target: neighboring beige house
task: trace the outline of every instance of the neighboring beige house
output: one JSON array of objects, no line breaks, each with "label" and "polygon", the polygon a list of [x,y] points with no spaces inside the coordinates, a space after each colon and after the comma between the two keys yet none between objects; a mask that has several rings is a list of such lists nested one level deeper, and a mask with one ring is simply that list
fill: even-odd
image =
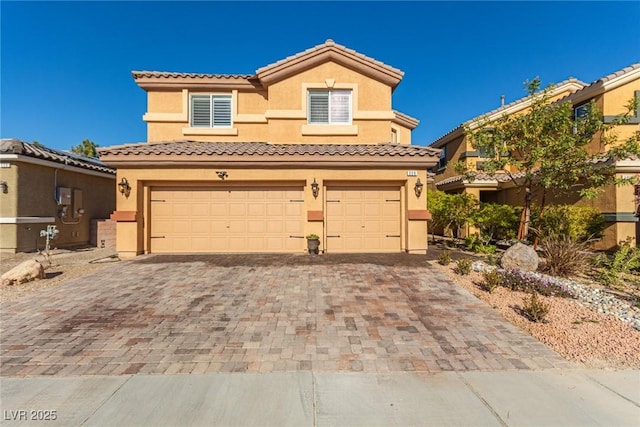
[{"label": "neighboring beige house", "polygon": [[134,81],[147,92],[147,112],[143,117],[148,127],[148,142],[99,149],[102,161],[117,168],[117,181],[123,193],[117,197],[117,209],[111,217],[117,222],[118,253],[124,257],[147,253],[210,252],[306,252],[306,234],[319,234],[323,252],[399,252],[426,253],[427,241],[426,192],[421,191],[427,180],[426,170],[438,163],[439,149],[411,145],[411,133],[419,121],[392,109],[392,95],[404,72],[328,40],[325,43],[256,70],[256,74],[238,75],[133,71]]},{"label": "neighboring beige house", "polygon": [[50,243],[56,247],[88,244],[91,236],[91,219],[107,219],[115,206],[115,170],[97,160],[28,143],[15,139],[1,139],[0,147],[0,252],[10,253],[31,251],[44,248],[45,239],[40,236],[40,230],[46,230],[47,225],[56,225],[59,232],[55,240]]},{"label": "neighboring beige house", "polygon": [[[447,167],[459,161],[464,162],[470,170],[479,170],[484,155],[473,148],[465,135],[465,126],[472,126],[481,118],[493,120],[503,115],[525,112],[530,103],[527,97],[521,99],[479,116],[462,124],[430,144],[430,147],[443,149],[441,158],[437,167],[432,170],[435,174],[433,185],[439,190],[454,193],[464,192],[475,195],[480,202],[504,203],[514,205],[522,205],[524,195],[513,187],[513,184],[507,175],[499,173],[493,176],[479,172],[473,182],[469,182],[455,172],[454,167]],[[552,93],[552,99],[568,100],[573,103],[576,115],[593,99],[603,113],[605,122],[609,122],[619,115],[625,112],[625,106],[634,96],[640,96],[640,63],[636,63],[587,85],[573,78],[564,81],[556,85]],[[580,199],[577,195],[573,197],[551,200],[551,203],[565,203],[595,207],[603,213],[607,224],[602,240],[595,245],[599,249],[608,250],[616,247],[622,241],[630,237],[636,244],[640,238],[640,229],[636,212],[638,208],[634,199],[634,185],[605,188],[598,199],[590,200]],[[640,181],[640,159],[628,159],[615,164],[618,177],[637,177]],[[616,130],[619,139],[623,140],[639,130],[639,114],[637,110],[627,125],[619,126]],[[601,149],[595,141],[590,151],[595,154]],[[511,173],[518,174],[515,169]]]}]

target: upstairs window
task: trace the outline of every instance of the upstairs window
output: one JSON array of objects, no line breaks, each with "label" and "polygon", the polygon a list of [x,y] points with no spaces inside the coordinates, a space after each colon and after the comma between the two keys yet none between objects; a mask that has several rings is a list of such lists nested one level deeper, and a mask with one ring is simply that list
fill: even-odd
[{"label": "upstairs window", "polygon": [[447,163],[446,152],[446,146],[445,146],[441,148],[441,153],[438,164],[438,170],[444,169],[445,168]]},{"label": "upstairs window", "polygon": [[191,95],[191,127],[231,127],[232,124],[231,113],[232,100],[231,95]]},{"label": "upstairs window", "polygon": [[308,120],[308,124],[351,124],[351,90],[310,90],[308,93],[308,107],[309,105]]},{"label": "upstairs window", "polygon": [[590,103],[585,103],[574,108],[574,118],[575,120],[582,119],[588,116],[588,115],[590,111]]}]

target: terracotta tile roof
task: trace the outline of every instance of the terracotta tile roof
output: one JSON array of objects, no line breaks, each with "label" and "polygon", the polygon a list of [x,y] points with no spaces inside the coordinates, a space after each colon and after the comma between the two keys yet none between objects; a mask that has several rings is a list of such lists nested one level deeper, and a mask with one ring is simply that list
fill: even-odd
[{"label": "terracotta tile roof", "polygon": [[[465,127],[470,125],[485,117],[489,117],[495,115],[519,105],[524,104],[530,99],[526,96],[504,105],[485,113],[479,115],[462,123],[455,128],[449,131],[430,144],[431,146],[435,146],[442,142],[447,137],[457,131],[461,131]],[[554,85],[555,88],[559,88],[565,85],[572,83],[583,87],[587,87],[585,83],[575,78],[571,77],[564,80],[559,83]]]},{"label": "terracotta tile roof", "polygon": [[[511,181],[511,177],[505,173],[499,173],[494,175],[481,172],[475,175],[475,181],[494,181],[497,183],[505,183]],[[465,177],[461,175],[451,177],[435,183],[436,187],[442,186],[459,182],[467,181]],[[511,175],[515,180],[521,178],[525,176],[525,172],[519,172]]]},{"label": "terracotta tile roof", "polygon": [[598,82],[602,82],[605,83],[623,75],[624,75],[634,70],[640,69],[640,62],[639,62],[632,64],[622,69],[612,73],[599,79],[595,82],[591,84],[594,84]]},{"label": "terracotta tile roof", "polygon": [[0,139],[0,154],[11,154],[22,155],[50,161],[66,165],[70,165],[81,168],[109,174],[115,174],[115,169],[108,166],[99,160],[94,158],[85,157],[74,153],[56,150],[42,146],[39,146],[16,139]]},{"label": "terracotta tile roof", "polygon": [[428,147],[394,144],[272,144],[264,142],[203,142],[187,140],[155,143],[141,143],[99,148],[100,156],[172,155],[185,156],[214,155],[225,156],[248,156],[252,155],[271,156],[284,156],[304,155],[316,157],[321,156],[358,156],[409,157],[432,157],[439,156],[439,150]]},{"label": "terracotta tile roof", "polygon": [[259,68],[256,73],[258,74],[263,73],[268,70],[313,54],[316,52],[329,48],[335,49],[357,57],[365,62],[369,62],[378,66],[384,68],[393,73],[403,75],[404,73],[400,70],[382,62],[339,44],[335,43],[332,39],[327,39],[324,43],[305,50],[263,67]]},{"label": "terracotta tile roof", "polygon": [[133,70],[132,74],[135,80],[136,79],[147,77],[160,78],[195,78],[193,79],[213,78],[244,79],[254,78],[254,75],[246,74],[213,74],[197,73],[175,72],[147,71],[137,71]]}]

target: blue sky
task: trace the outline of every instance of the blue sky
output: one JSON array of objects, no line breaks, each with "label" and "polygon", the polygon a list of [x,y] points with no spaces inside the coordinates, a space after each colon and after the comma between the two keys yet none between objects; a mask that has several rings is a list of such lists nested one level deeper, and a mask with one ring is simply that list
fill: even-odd
[{"label": "blue sky", "polygon": [[52,148],[67,149],[87,138],[103,146],[146,141],[146,127],[141,118],[146,109],[145,92],[136,86],[129,72],[139,70],[251,74],[261,67],[331,39],[404,71],[406,75],[394,93],[393,107],[422,121],[413,134],[413,144],[425,145],[470,118],[499,106],[502,93],[507,103],[524,96],[523,81],[539,75],[543,83],[558,82],[572,76],[588,83],[640,60],[640,2],[258,2],[0,2],[1,36],[0,136],[40,142]]}]

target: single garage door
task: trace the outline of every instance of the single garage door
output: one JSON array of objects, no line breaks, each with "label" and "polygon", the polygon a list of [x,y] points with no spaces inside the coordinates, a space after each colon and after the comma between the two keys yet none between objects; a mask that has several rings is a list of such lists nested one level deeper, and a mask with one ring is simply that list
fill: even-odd
[{"label": "single garage door", "polygon": [[326,251],[331,252],[401,252],[400,187],[383,187],[333,188],[329,187],[327,191],[326,206]]},{"label": "single garage door", "polygon": [[284,187],[273,189],[255,188],[155,187],[151,189],[150,226],[150,252],[155,253],[216,252],[295,252],[304,250],[305,241],[299,237],[303,235],[303,187]]}]

